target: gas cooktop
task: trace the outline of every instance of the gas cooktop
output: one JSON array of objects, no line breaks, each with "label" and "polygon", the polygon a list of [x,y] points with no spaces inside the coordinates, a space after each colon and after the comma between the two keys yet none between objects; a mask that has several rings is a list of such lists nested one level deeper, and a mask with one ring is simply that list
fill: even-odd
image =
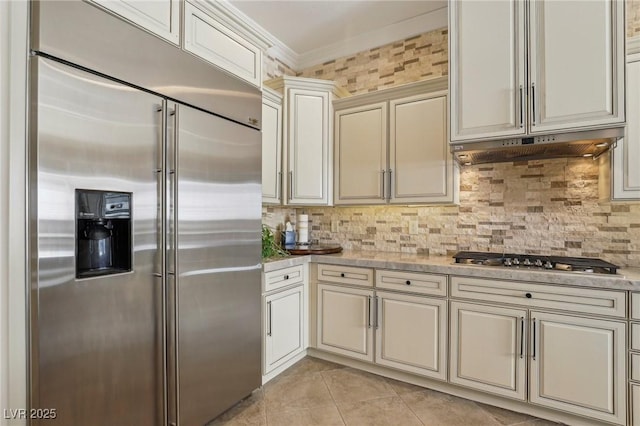
[{"label": "gas cooktop", "polygon": [[613,274],[617,273],[618,266],[599,259],[574,257],[552,256],[500,253],[478,252],[463,251],[454,254],[455,263],[514,268],[532,270],[555,271],[564,271],[588,273]]}]

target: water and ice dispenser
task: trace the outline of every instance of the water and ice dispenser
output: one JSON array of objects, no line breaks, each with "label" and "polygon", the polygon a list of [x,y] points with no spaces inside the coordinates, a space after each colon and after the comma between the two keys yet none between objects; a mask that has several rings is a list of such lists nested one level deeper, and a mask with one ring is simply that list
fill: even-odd
[{"label": "water and ice dispenser", "polygon": [[131,193],[119,192],[76,189],[76,278],[85,278],[131,271],[132,261],[131,211]]}]

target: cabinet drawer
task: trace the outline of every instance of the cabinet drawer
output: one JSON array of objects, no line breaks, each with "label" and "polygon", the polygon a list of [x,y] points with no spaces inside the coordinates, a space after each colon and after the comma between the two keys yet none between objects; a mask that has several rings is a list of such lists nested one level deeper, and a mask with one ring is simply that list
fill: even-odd
[{"label": "cabinet drawer", "polygon": [[376,270],[376,287],[386,289],[423,294],[438,296],[447,296],[447,280],[446,276],[433,274],[408,272],[388,270]]},{"label": "cabinet drawer", "polygon": [[263,292],[268,292],[283,287],[295,284],[302,283],[304,280],[304,265],[300,265],[269,272],[264,274]]},{"label": "cabinet drawer", "polygon": [[632,323],[631,326],[631,349],[634,350],[640,350],[640,324]]},{"label": "cabinet drawer", "polygon": [[512,281],[451,276],[451,297],[523,305],[529,307],[555,309],[575,312],[610,316],[622,318],[626,316],[626,295],[625,291],[602,290]]},{"label": "cabinet drawer", "polygon": [[640,319],[640,293],[634,293],[631,293],[631,310],[630,314],[632,319]]},{"label": "cabinet drawer", "polygon": [[336,265],[332,265],[318,264],[318,281],[369,287],[373,287],[373,270],[368,268],[351,267]]}]

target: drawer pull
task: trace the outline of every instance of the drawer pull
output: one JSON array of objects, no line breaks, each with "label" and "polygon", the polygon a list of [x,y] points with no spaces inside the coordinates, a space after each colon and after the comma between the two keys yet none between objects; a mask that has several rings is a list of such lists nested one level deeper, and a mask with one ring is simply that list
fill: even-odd
[{"label": "drawer pull", "polygon": [[288,280],[289,279],[289,275],[284,275],[284,280]]},{"label": "drawer pull", "polygon": [[532,294],[531,293],[527,293],[525,294],[526,298],[530,298],[528,299],[532,298]]},{"label": "drawer pull", "polygon": [[406,283],[406,285],[411,285],[411,281],[409,280],[407,280]]},{"label": "drawer pull", "polygon": [[343,279],[345,277],[345,273],[341,273],[340,275]]}]

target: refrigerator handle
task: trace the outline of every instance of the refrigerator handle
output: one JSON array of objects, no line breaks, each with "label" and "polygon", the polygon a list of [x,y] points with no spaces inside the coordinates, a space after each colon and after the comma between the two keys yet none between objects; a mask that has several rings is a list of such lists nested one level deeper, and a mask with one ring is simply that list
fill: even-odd
[{"label": "refrigerator handle", "polygon": [[179,403],[180,395],[178,383],[180,374],[179,369],[179,357],[177,349],[179,338],[179,328],[178,324],[179,312],[178,273],[177,269],[178,261],[178,243],[177,232],[178,218],[177,212],[178,190],[177,184],[178,164],[177,144],[178,134],[178,117],[179,111],[177,106],[167,110],[168,121],[166,141],[165,145],[167,170],[166,177],[168,184],[165,194],[166,206],[166,218],[167,230],[165,234],[168,241],[166,246],[168,284],[168,306],[170,330],[168,350],[170,357],[168,365],[172,384],[169,388],[170,414],[168,418],[170,426],[177,425],[179,417]]}]

